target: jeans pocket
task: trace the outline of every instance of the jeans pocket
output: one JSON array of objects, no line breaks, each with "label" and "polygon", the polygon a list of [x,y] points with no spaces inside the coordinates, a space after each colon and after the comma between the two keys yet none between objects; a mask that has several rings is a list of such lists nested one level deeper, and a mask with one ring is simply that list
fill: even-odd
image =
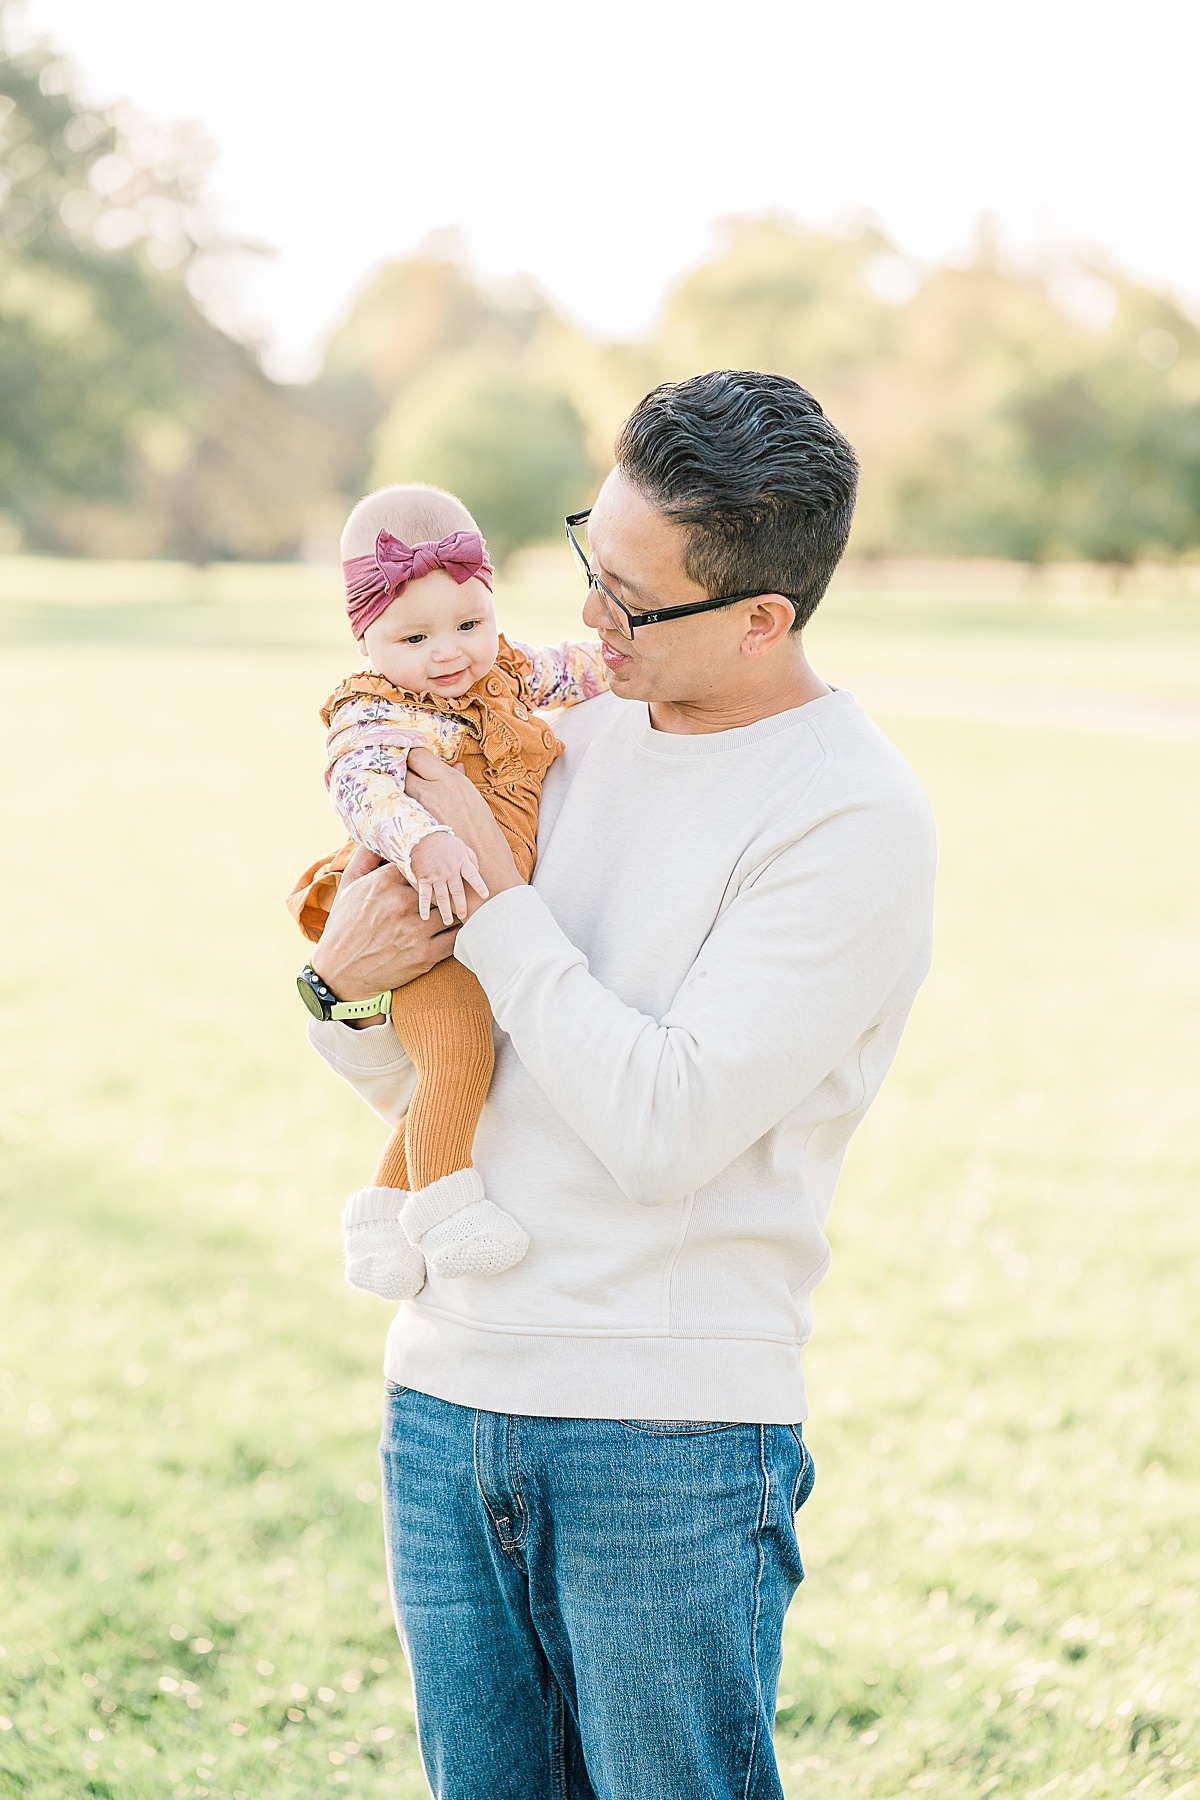
[{"label": "jeans pocket", "polygon": [[792,1427],[792,1433],[801,1454],[801,1464],[795,1480],[792,1496],[791,1511],[794,1518],[809,1497],[815,1484],[815,1463],[806,1445],[798,1428]]},{"label": "jeans pocket", "polygon": [[389,1400],[396,1400],[407,1394],[411,1390],[406,1386],[397,1383],[390,1379],[385,1379],[385,1397]]},{"label": "jeans pocket", "polygon": [[690,1436],[724,1431],[735,1427],[739,1421],[712,1422],[707,1421],[660,1419],[621,1419],[617,1422],[627,1429],[657,1436]]}]

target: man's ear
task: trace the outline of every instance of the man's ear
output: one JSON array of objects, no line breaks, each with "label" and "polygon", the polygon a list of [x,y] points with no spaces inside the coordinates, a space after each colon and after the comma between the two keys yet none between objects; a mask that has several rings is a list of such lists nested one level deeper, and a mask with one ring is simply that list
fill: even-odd
[{"label": "man's ear", "polygon": [[791,631],[795,618],[795,607],[787,597],[780,595],[764,595],[756,598],[751,605],[742,642],[742,652],[748,656],[758,657],[774,649]]}]

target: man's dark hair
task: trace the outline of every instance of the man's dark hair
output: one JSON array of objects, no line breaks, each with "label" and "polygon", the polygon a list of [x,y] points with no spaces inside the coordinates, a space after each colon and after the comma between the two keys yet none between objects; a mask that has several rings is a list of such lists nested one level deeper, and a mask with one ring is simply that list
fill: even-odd
[{"label": "man's dark hair", "polygon": [[654,508],[671,521],[691,528],[683,557],[685,573],[714,597],[726,593],[781,593],[794,602],[797,630],[809,621],[847,544],[857,486],[858,464],[852,447],[827,419],[815,398],[795,381],[777,374],[725,369],[658,386],[642,400],[622,426],[614,448],[618,466]]}]

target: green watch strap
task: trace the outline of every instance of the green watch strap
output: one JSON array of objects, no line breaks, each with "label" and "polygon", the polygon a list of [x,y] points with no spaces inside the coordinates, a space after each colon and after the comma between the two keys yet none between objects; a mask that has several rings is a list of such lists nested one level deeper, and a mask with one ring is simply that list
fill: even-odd
[{"label": "green watch strap", "polygon": [[330,1011],[330,1018],[337,1021],[347,1021],[377,1015],[390,1016],[392,1001],[392,992],[388,990],[366,999],[355,1002],[338,1002],[332,1005]]}]

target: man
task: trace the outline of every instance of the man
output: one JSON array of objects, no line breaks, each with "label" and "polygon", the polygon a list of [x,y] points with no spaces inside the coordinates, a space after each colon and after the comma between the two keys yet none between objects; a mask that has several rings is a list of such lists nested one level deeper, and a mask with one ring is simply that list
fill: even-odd
[{"label": "man", "polygon": [[[483,983],[499,1026],[496,1071],[474,1149],[489,1195],[529,1231],[528,1257],[502,1277],[429,1282],[390,1328],[383,1446],[386,1533],[396,1616],[412,1669],[424,1763],[435,1794],[454,1800],[780,1800],[771,1736],[784,1612],[802,1572],[792,1519],[812,1485],[801,1352],[829,1252],[822,1230],[847,1141],[881,1083],[928,962],[934,853],[930,812],[915,777],[846,693],[831,690],[808,665],[801,634],[846,544],[858,472],[851,449],[803,388],[780,376],[722,371],[654,390],[627,421],[591,519],[570,522],[589,581],[583,619],[600,633],[612,691],[555,722],[567,750],[545,781],[534,884],[525,886],[483,800],[455,770],[414,753],[410,789],[477,851],[489,895],[456,935],[416,919],[415,896],[394,869],[352,865],[313,961],[326,986],[345,1003],[403,984],[452,951]],[[316,1024],[316,1047],[392,1123],[402,1112],[413,1077],[389,1025]]]}]

